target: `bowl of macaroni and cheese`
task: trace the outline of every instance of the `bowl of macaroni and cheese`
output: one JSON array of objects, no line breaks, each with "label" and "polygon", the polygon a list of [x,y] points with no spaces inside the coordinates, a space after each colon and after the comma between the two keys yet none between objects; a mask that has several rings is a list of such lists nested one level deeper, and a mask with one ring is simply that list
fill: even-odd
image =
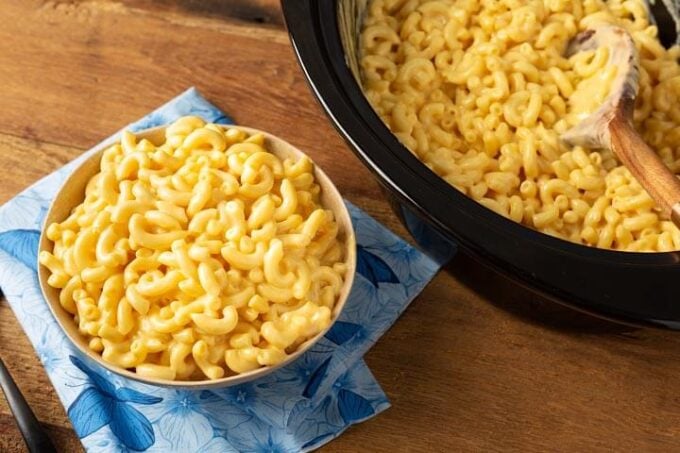
[{"label": "bowl of macaroni and cheese", "polygon": [[255,379],[282,367],[307,351],[331,326],[343,308],[351,288],[355,267],[355,241],[351,220],[343,199],[328,177],[306,155],[280,138],[248,127],[207,124],[199,117],[184,117],[169,126],[150,129],[134,134],[124,131],[117,143],[101,145],[67,178],[47,213],[40,241],[39,262],[40,285],[53,314],[71,341],[89,358],[113,372],[153,385],[199,388],[228,386]]},{"label": "bowl of macaroni and cheese", "polygon": [[661,214],[651,198],[611,151],[566,146],[560,136],[595,110],[608,94],[608,82],[617,69],[609,66],[606,47],[566,56],[569,41],[582,30],[605,23],[620,26],[632,36],[640,58],[640,84],[634,116],[635,129],[673,172],[680,173],[680,79],[680,48],[666,41],[676,35],[675,14],[653,17],[644,0],[529,0],[337,0],[325,2],[283,0],[282,5],[291,40],[310,85],[333,122],[358,157],[373,172],[413,236],[425,248],[438,252],[441,241],[454,244],[518,283],[551,299],[584,311],[625,322],[673,328],[680,327],[680,305],[671,283],[680,277],[680,231]]}]

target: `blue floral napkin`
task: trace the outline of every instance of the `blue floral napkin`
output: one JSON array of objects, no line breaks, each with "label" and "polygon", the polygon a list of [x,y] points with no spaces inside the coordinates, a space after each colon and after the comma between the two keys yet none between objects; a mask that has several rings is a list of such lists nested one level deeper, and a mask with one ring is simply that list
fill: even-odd
[{"label": "blue floral napkin", "polygon": [[[314,449],[335,438],[351,425],[372,417],[389,407],[388,399],[362,359],[364,354],[392,324],[440,268],[440,263],[419,252],[355,206],[348,204],[356,230],[358,258],[358,274],[345,309],[339,320],[322,340],[297,361],[259,380],[234,387],[207,391],[179,391],[144,385],[118,376],[89,364],[68,341],[53,318],[40,292],[36,272],[36,256],[40,229],[50,201],[74,166],[90,153],[86,153],[58,171],[44,178],[0,208],[0,287],[36,350],[77,433],[88,451],[230,452],[295,451]],[[211,122],[230,123],[230,119],[192,88],[129,127],[135,130],[166,124],[183,115],[199,115]]]}]

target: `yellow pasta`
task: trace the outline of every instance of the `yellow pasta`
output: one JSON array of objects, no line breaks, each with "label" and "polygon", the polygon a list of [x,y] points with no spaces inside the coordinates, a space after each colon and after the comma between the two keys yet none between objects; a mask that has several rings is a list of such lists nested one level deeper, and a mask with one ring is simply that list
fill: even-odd
[{"label": "yellow pasta", "polygon": [[640,56],[640,88],[634,116],[636,129],[672,170],[680,173],[680,83],[679,46],[664,50],[657,38],[657,28],[651,24],[643,0],[370,0],[360,38],[360,63],[363,87],[367,98],[386,124],[413,154],[449,183],[488,208],[515,221],[551,235],[588,246],[631,251],[664,251],[680,249],[680,230],[660,218],[652,200],[610,151],[588,152],[582,148],[565,146],[559,136],[594,110],[607,95],[618,68],[608,67],[606,47],[565,57],[566,45],[578,32],[601,23],[612,23],[630,31]]},{"label": "yellow pasta", "polygon": [[104,151],[99,172],[87,185],[85,199],[65,221],[47,226],[47,237],[54,243],[53,252],[42,251],[39,261],[50,270],[49,285],[60,289],[59,302],[75,318],[91,349],[108,362],[137,372],[140,376],[170,380],[214,379],[281,363],[306,340],[327,328],[345,273],[343,249],[333,214],[322,207],[310,159],[282,160],[267,150],[264,137],[208,123],[197,117],[184,117],[166,128],[166,143],[156,146],[125,131],[120,142]]}]

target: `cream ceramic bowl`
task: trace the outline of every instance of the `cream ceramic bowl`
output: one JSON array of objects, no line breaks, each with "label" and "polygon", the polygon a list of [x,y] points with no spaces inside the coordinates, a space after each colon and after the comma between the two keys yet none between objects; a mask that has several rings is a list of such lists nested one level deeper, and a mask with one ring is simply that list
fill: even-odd
[{"label": "cream ceramic bowl", "polygon": [[[242,374],[228,376],[214,380],[188,381],[155,379],[139,376],[135,373],[104,361],[101,355],[89,349],[86,338],[81,335],[73,318],[59,303],[59,290],[47,285],[49,270],[38,262],[40,288],[56,320],[72,343],[91,361],[116,374],[147,384],[168,387],[191,389],[202,389],[231,386],[260,378],[294,361],[307,351],[327,332],[337,319],[345,304],[352,286],[356,267],[356,249],[355,238],[350,215],[340,194],[329,178],[316,164],[313,171],[317,182],[321,187],[321,200],[322,206],[333,211],[340,228],[339,238],[345,245],[347,271],[339,297],[333,310],[331,322],[328,328],[301,344],[296,351],[284,361],[274,366],[268,366]],[[70,214],[71,210],[83,201],[86,184],[99,170],[100,161],[104,150],[111,146],[111,141],[97,147],[91,156],[78,166],[66,180],[53,200],[44,222],[39,245],[39,251],[52,251],[53,243],[46,237],[45,230],[49,224],[62,221]],[[283,159],[288,158],[299,159],[306,155],[284,140],[262,131],[240,126],[224,126],[241,130],[249,134],[262,133],[266,139],[266,149]],[[165,127],[155,127],[135,134],[138,139],[147,139],[156,145],[163,144]]]}]

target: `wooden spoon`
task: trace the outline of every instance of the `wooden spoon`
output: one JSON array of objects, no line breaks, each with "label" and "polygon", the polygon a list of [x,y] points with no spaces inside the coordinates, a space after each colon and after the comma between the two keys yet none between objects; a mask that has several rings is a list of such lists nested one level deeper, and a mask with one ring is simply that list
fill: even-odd
[{"label": "wooden spoon", "polygon": [[600,107],[575,126],[563,134],[562,138],[567,144],[596,149],[611,149],[614,153],[646,190],[661,210],[663,216],[668,217],[680,228],[680,181],[663,162],[660,158],[640,137],[633,126],[633,114],[636,95],[638,90],[639,64],[637,52],[633,41],[629,34],[622,28],[610,25],[600,25],[578,34],[571,42],[567,50],[567,55],[572,55],[579,51],[596,49],[606,45],[609,49],[608,65],[613,65],[618,68],[609,93]]}]

